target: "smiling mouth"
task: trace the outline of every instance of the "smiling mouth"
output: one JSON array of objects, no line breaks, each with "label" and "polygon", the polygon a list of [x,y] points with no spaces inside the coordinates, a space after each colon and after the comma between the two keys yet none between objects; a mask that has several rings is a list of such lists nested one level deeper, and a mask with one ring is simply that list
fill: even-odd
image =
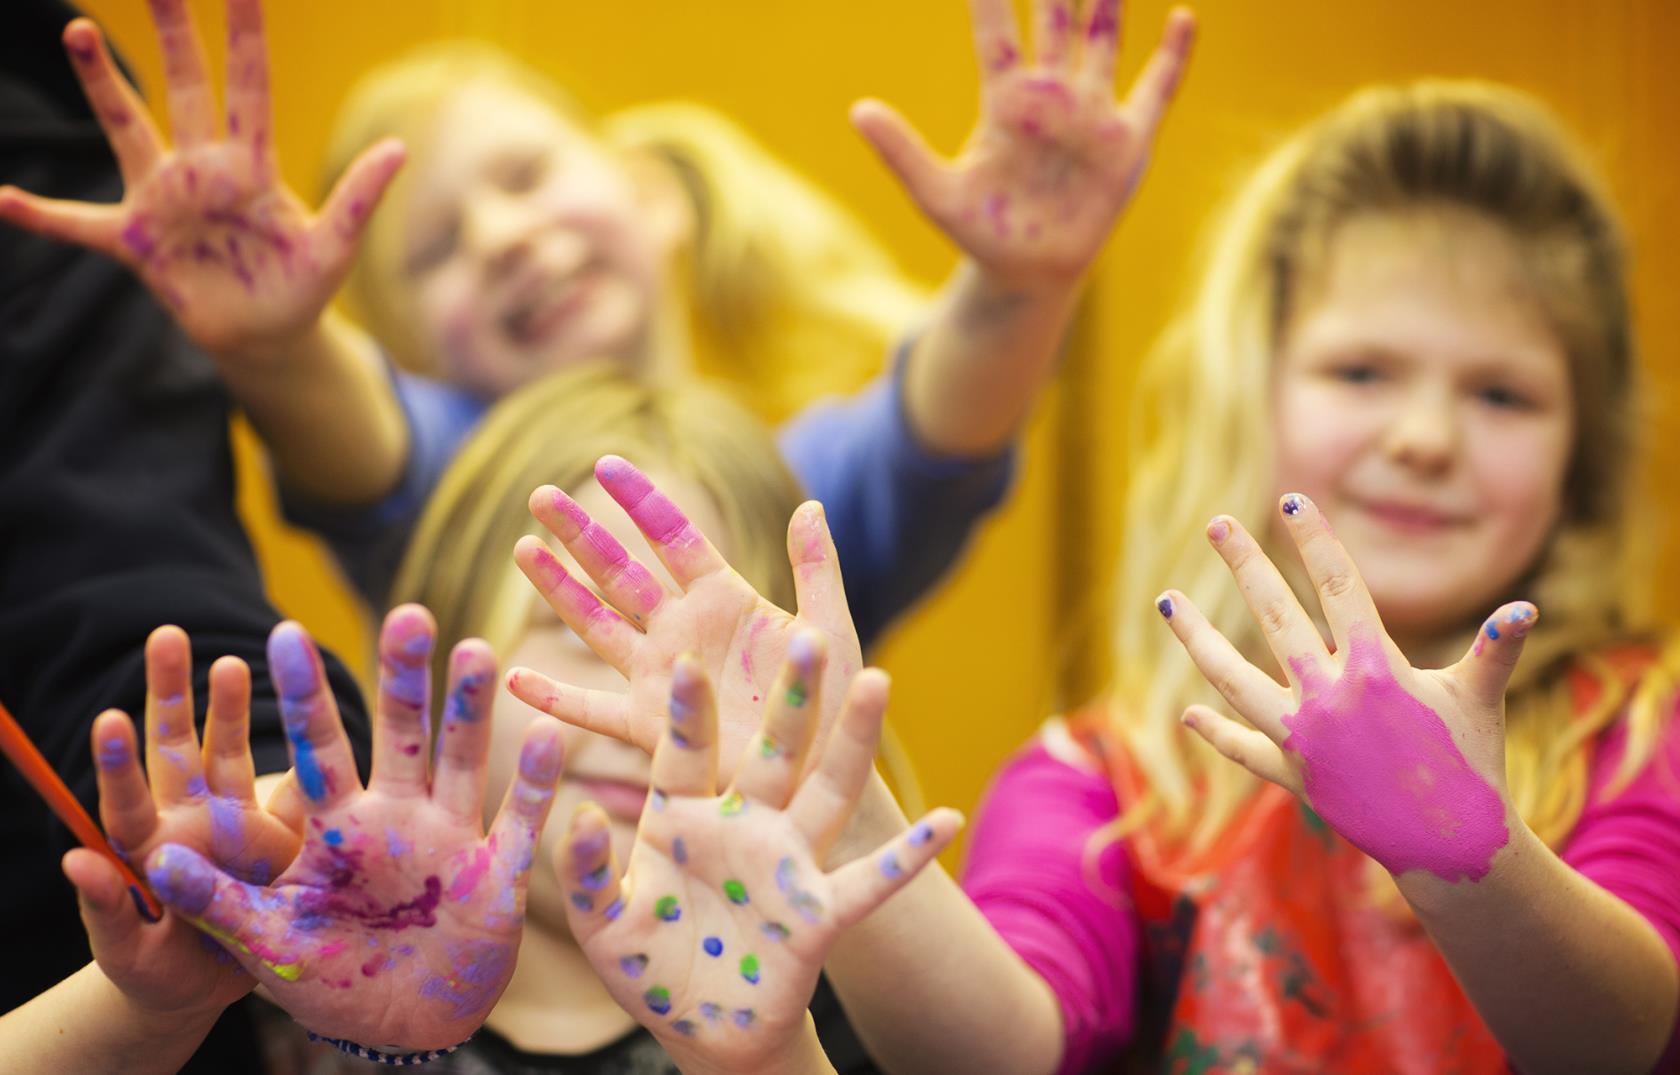
[{"label": "smiling mouth", "polygon": [[640,818],[647,799],[648,787],[645,783],[626,780],[578,776],[571,778],[571,782],[582,791],[586,797],[600,805],[609,815],[626,820],[634,821]]},{"label": "smiling mouth", "polygon": [[546,342],[558,326],[577,313],[588,299],[596,274],[592,266],[586,265],[578,270],[529,288],[506,309],[499,321],[504,335],[513,343],[523,348]]},{"label": "smiling mouth", "polygon": [[1438,534],[1466,526],[1469,521],[1465,516],[1441,512],[1433,509],[1391,502],[1375,501],[1361,501],[1357,503],[1363,512],[1388,528],[1407,534],[1418,535]]}]

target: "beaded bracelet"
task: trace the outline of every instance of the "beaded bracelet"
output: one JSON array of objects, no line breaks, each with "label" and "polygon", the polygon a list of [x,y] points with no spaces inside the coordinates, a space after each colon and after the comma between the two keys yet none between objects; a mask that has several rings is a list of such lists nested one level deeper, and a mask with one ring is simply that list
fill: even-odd
[{"label": "beaded bracelet", "polygon": [[327,1044],[349,1055],[379,1064],[391,1066],[407,1066],[424,1064],[454,1052],[465,1042],[441,1049],[402,1054],[384,1052],[351,1041],[323,1036],[307,1030],[309,1040]]}]

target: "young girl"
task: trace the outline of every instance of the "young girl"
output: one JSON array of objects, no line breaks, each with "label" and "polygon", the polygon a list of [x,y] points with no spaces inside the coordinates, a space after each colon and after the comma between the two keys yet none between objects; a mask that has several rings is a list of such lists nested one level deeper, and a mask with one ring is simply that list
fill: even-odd
[{"label": "young girl", "polygon": [[[1635,617],[1623,577],[1635,379],[1618,232],[1599,188],[1548,117],[1515,93],[1479,85],[1430,83],[1364,92],[1280,148],[1236,202],[1194,315],[1151,361],[1138,415],[1149,438],[1130,490],[1118,676],[1111,703],[1049,728],[998,777],[973,835],[963,898],[934,870],[846,938],[890,987],[891,1013],[847,991],[843,951],[828,964],[855,1024],[882,1063],[930,1070],[1075,1072],[1130,1056],[1174,1070],[1643,1071],[1673,1063],[1680,935],[1680,753],[1671,667]],[[514,669],[514,691],[561,717],[645,742],[648,731],[609,699]],[[701,621],[665,618],[660,641],[734,658],[750,642],[730,608]],[[1217,564],[1182,539],[1215,509],[1276,520],[1257,541],[1222,514],[1206,530],[1240,586],[1220,587]],[[1286,537],[1297,543],[1326,615],[1317,629],[1274,569]],[[611,624],[552,577],[532,576],[591,644],[609,648]],[[1249,724],[1210,710],[1201,671]],[[1181,579],[1205,595],[1207,614],[1161,583]],[[1356,570],[1314,500],[1335,515]],[[649,671],[622,663],[633,688]]]},{"label": "young girl", "polygon": [[[887,890],[859,896],[860,873],[824,879],[816,859],[835,832],[803,844],[776,826],[788,796],[764,795],[763,774],[738,780],[746,805],[730,818],[686,801],[661,761],[614,739],[567,729],[565,770],[555,801],[566,816],[590,799],[600,807],[580,817],[573,839],[584,857],[561,851],[555,862],[574,892],[540,869],[533,880],[525,934],[511,984],[483,1030],[437,1071],[668,1071],[673,1060],[703,1048],[721,1070],[765,1070],[766,1057],[796,1047],[817,971],[848,898],[855,918],[948,843],[960,822],[950,810],[929,815],[925,837],[899,850],[902,878],[866,868],[861,877],[895,882]],[[481,634],[499,651],[585,684],[609,689],[619,676],[544,608],[506,554],[520,536],[541,529],[516,506],[536,486],[566,488],[597,511],[606,499],[592,476],[593,461],[611,447],[644,461],[745,573],[733,586],[751,595],[755,585],[784,607],[795,602],[784,536],[801,494],[762,426],[737,406],[705,387],[658,388],[633,380],[611,365],[589,364],[551,376],[504,399],[470,438],[429,504],[398,578],[397,591],[436,608],[442,640]],[[755,752],[755,765],[787,768],[783,783],[796,774],[822,702],[826,664],[842,665],[849,680],[860,666],[830,550],[827,603],[805,601],[808,658],[778,685],[776,663],[765,665],[763,687],[736,716],[766,712],[766,731],[786,752]],[[867,776],[885,699],[884,683],[864,675],[848,729],[823,756],[851,769],[841,786]],[[520,738],[548,720],[508,695],[497,694],[490,729],[491,791],[513,780]],[[841,1071],[873,1070],[825,988],[811,1009],[828,1061]],[[831,908],[810,918],[781,903],[779,861],[790,854],[804,864],[803,890]],[[277,1025],[269,1036],[271,1065],[282,1070],[300,1061],[298,1036]],[[586,558],[613,554],[635,531],[611,524],[588,535]],[[673,726],[690,751],[706,741],[693,680],[684,688],[694,721]],[[641,698],[655,721],[679,717],[668,682],[661,692]],[[675,582],[631,571],[616,580],[650,598]],[[618,881],[607,857],[632,864],[620,915],[606,915]],[[831,550],[825,535],[807,525],[799,536]],[[704,801],[712,794],[698,776],[689,798]],[[690,982],[671,971],[699,959]],[[732,867],[708,886],[696,875]],[[656,987],[666,991],[651,1007],[641,994]],[[791,698],[779,724],[772,703]],[[653,1036],[637,1030],[638,1017],[648,1020]],[[616,1003],[628,982],[632,1003]],[[765,932],[781,920],[786,936]]]},{"label": "young girl", "polygon": [[[257,0],[230,0],[227,124],[220,132],[200,46],[181,0],[154,5],[165,52],[174,150],[165,148],[86,21],[65,33],[73,62],[123,164],[128,187],[121,207],[64,204],[0,189],[0,218],[105,251],[133,266],[216,361],[272,450],[294,517],[327,536],[364,595],[381,604],[403,544],[446,463],[491,400],[542,373],[585,358],[609,358],[652,376],[657,354],[690,364],[681,337],[728,361],[739,383],[799,385],[762,394],[763,410],[781,419],[793,391],[854,385],[860,347],[878,355],[909,328],[910,293],[854,223],[722,121],[695,108],[652,109],[598,133],[558,89],[483,47],[441,46],[375,74],[349,105],[336,157],[344,172],[317,218],[279,183],[268,139],[267,67]],[[981,122],[956,162],[939,162],[904,121],[878,102],[857,105],[853,118],[924,210],[968,255],[927,325],[905,342],[894,370],[845,404],[810,410],[784,431],[783,446],[808,491],[832,509],[865,641],[934,583],[1007,483],[1010,444],[1049,375],[1084,274],[1134,187],[1188,52],[1192,21],[1180,12],[1127,102],[1112,100],[1116,0],[1101,0],[1089,11],[1080,68],[1027,70],[1013,54],[984,50]],[[380,344],[408,371],[389,378],[372,340],[323,309],[355,261],[358,303]],[[403,159],[392,132],[406,135],[414,157],[382,213],[369,215]],[[982,37],[1010,16],[1006,0],[973,0]],[[769,375],[785,368],[845,371],[833,380]],[[1071,44],[1073,18],[1064,0],[1043,0],[1056,13]]]}]

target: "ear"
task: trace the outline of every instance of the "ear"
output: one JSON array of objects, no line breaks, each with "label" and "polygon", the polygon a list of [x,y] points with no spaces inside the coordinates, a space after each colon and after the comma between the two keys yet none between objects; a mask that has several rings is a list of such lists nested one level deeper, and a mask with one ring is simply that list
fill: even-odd
[{"label": "ear", "polygon": [[664,252],[668,253],[690,245],[694,241],[697,225],[697,212],[692,193],[669,159],[651,148],[636,148],[620,152],[620,162],[633,186],[639,208],[643,211],[650,231]]}]

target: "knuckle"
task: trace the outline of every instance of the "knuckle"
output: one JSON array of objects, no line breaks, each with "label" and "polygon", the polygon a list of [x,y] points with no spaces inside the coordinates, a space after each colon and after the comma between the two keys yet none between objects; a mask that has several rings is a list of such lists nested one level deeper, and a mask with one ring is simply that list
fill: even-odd
[{"label": "knuckle", "polygon": [[1320,592],[1330,599],[1339,599],[1353,595],[1358,589],[1358,582],[1352,573],[1344,569],[1334,569],[1325,575],[1320,582]]}]

